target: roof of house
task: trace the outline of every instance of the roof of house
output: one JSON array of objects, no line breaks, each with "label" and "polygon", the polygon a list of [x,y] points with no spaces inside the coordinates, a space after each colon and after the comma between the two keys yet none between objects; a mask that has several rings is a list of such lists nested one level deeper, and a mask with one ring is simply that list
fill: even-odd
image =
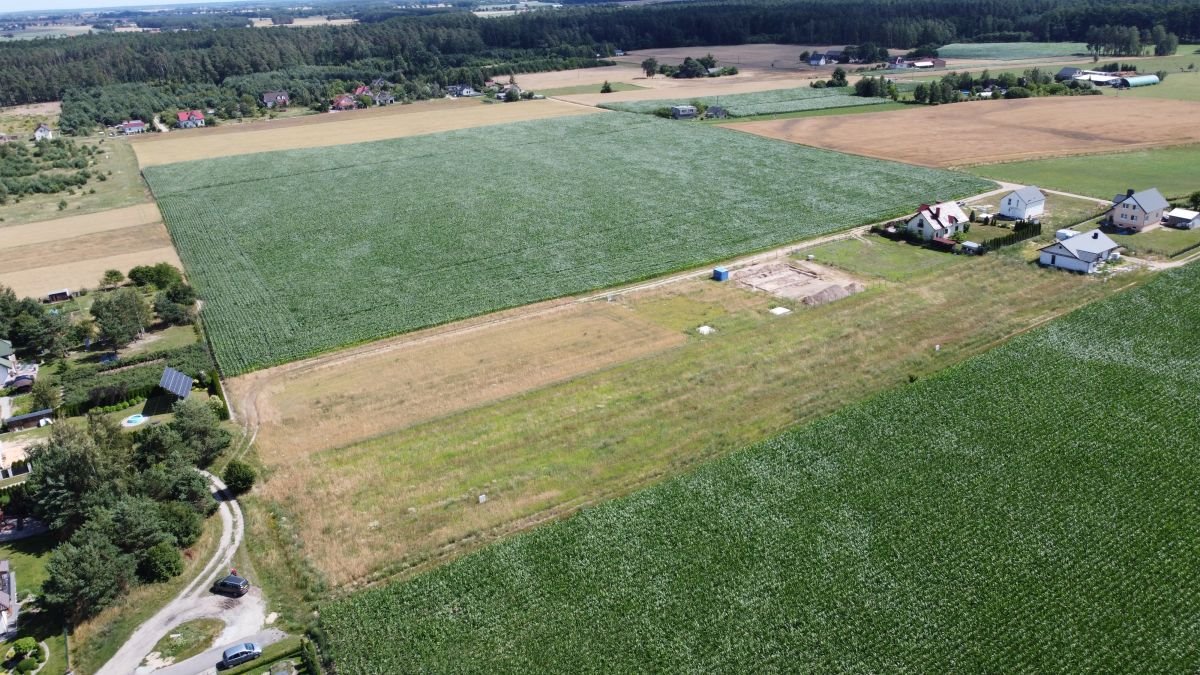
[{"label": "roof of house", "polygon": [[52,416],[54,412],[52,408],[48,408],[16,416],[10,417],[4,420],[3,419],[5,425],[9,425],[13,423],[35,419],[40,419]]},{"label": "roof of house", "polygon": [[263,100],[276,100],[282,98],[288,98],[289,94],[285,91],[271,91],[263,93]]},{"label": "roof of house", "polygon": [[1084,72],[1082,69],[1075,67],[1063,67],[1058,73],[1059,76],[1066,77],[1072,77],[1077,74]]},{"label": "roof of house", "polygon": [[[12,360],[6,357],[0,357],[0,371],[10,370],[15,366]],[[0,378],[0,382],[2,382],[4,378]]]},{"label": "roof of house", "polygon": [[372,94],[370,87],[365,85],[362,85],[355,88],[354,92],[353,92],[355,96],[368,95]]},{"label": "roof of house", "polygon": [[169,367],[165,367],[158,386],[167,391],[181,398],[187,398],[190,393],[194,380],[185,374],[168,366]]},{"label": "roof of house", "polygon": [[1042,250],[1060,246],[1070,252],[1074,257],[1082,259],[1081,253],[1096,256],[1115,249],[1120,246],[1098,228],[1088,232],[1082,233],[1065,240],[1059,241],[1044,248]]},{"label": "roof of house", "polygon": [[10,340],[0,339],[0,357],[4,357],[12,355],[15,351]]},{"label": "roof of house", "polygon": [[953,224],[967,221],[968,217],[956,202],[945,202],[933,205],[922,204],[917,215],[923,215],[932,224],[942,228],[947,228]]},{"label": "roof of house", "polygon": [[1044,194],[1035,186],[1026,186],[1010,193],[1009,197],[1016,197],[1027,203],[1031,203],[1045,200]]},{"label": "roof of house", "polygon": [[1114,205],[1123,203],[1126,201],[1131,200],[1140,207],[1143,211],[1150,212],[1157,210],[1169,208],[1170,205],[1163,195],[1155,188],[1151,188],[1129,195],[1116,195],[1113,200]]},{"label": "roof of house", "polygon": [[141,120],[130,120],[122,123],[119,126],[123,128],[127,128],[144,127],[145,123]]},{"label": "roof of house", "polygon": [[177,113],[177,117],[178,121],[188,121],[193,119],[200,120],[204,120],[204,113],[198,110],[192,110],[190,111],[181,111]]},{"label": "roof of house", "polygon": [[36,127],[35,132],[44,130],[49,131],[50,127],[45,123],[41,123]]},{"label": "roof of house", "polygon": [[681,111],[696,111],[696,107],[692,105],[675,105],[670,109]]}]

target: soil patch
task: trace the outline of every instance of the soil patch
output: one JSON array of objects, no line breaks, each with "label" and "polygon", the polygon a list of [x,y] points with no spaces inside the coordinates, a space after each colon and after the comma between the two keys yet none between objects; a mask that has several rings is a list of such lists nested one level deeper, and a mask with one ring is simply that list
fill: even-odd
[{"label": "soil patch", "polygon": [[932,167],[947,167],[1188,143],[1200,141],[1200,104],[1175,101],[1088,96],[975,102],[883,112],[867,116],[831,116],[730,124],[729,128],[783,140],[850,153]]},{"label": "soil patch", "polygon": [[730,276],[738,285],[756,291],[768,293],[784,299],[797,301],[810,306],[825,304],[865,290],[865,286],[857,280],[828,268],[804,262],[793,261],[789,262],[770,262],[753,265],[733,271]]}]

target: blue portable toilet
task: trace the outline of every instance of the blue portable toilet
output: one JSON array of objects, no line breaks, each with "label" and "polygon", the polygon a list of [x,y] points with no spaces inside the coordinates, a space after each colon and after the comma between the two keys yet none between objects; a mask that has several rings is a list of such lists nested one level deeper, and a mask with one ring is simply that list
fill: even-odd
[{"label": "blue portable toilet", "polygon": [[715,267],[712,274],[712,279],[716,281],[727,281],[729,278],[729,273],[727,269],[723,267]]}]

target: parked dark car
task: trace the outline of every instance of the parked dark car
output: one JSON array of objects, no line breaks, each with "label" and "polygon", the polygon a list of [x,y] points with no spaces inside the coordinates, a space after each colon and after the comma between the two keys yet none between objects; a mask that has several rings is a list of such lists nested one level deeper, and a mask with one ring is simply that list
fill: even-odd
[{"label": "parked dark car", "polygon": [[216,582],[213,587],[213,592],[236,597],[240,597],[244,595],[249,591],[250,585],[247,579],[231,574]]},{"label": "parked dark car", "polygon": [[254,643],[245,643],[228,648],[224,651],[222,661],[218,664],[218,668],[225,669],[251,661],[262,656],[262,648],[258,645]]}]

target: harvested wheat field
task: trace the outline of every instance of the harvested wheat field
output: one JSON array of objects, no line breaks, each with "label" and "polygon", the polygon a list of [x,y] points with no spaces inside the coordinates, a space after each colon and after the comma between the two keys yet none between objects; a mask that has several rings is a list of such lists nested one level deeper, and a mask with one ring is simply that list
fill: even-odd
[{"label": "harvested wheat field", "polygon": [[[844,49],[845,45],[797,45],[764,43],[757,44],[723,45],[669,48],[643,49],[628,53],[624,56],[612,58],[613,61],[637,64],[649,57],[655,58],[659,63],[676,65],[681,64],[686,57],[698,58],[710,54],[716,58],[719,66],[736,66],[740,69],[750,68],[767,70],[789,68],[810,69],[806,62],[802,63],[799,58],[802,52],[821,52]],[[890,50],[900,55],[904,50]],[[832,71],[832,65],[826,69]]]},{"label": "harvested wheat field", "polygon": [[134,266],[165,261],[177,266],[181,264],[155,205],[143,204],[125,208],[22,225],[3,227],[0,239],[0,255],[6,262],[0,270],[0,284],[13,288],[17,294],[38,297],[53,289],[68,288],[75,290],[96,285],[106,269],[118,269],[125,273]]},{"label": "harvested wheat field", "polygon": [[479,99],[445,99],[408,105],[398,105],[355,111],[314,115],[275,121],[155,134],[137,139],[133,144],[140,166],[144,167],[193,160],[289,149],[321,147],[418,135],[511,122],[592,113],[596,111],[551,100],[501,104],[482,104]]},{"label": "harvested wheat field", "polygon": [[1092,96],[999,101],[983,101],[883,112],[869,115],[818,117],[732,124],[729,128],[777,139],[849,153],[931,167],[965,166],[1043,157],[1085,154],[1200,142],[1200,103]]},{"label": "harvested wheat field", "polygon": [[424,421],[488,403],[683,344],[685,335],[651,324],[621,305],[602,303],[566,304],[551,302],[542,311],[422,332],[344,352],[267,370],[231,380],[227,385],[236,403],[258,428],[257,445],[261,457],[270,467],[285,466],[316,452],[345,446]]},{"label": "harvested wheat field", "polygon": [[668,78],[660,75],[653,78],[642,78],[631,82],[646,89],[613,92],[609,94],[596,93],[567,95],[555,97],[561,100],[585,105],[594,106],[604,103],[663,99],[668,98],[693,98],[757,92],[779,89],[789,89],[808,86],[811,79],[828,77],[827,73],[813,73],[808,78],[793,72],[744,71],[738,75],[714,78],[680,79]]}]

